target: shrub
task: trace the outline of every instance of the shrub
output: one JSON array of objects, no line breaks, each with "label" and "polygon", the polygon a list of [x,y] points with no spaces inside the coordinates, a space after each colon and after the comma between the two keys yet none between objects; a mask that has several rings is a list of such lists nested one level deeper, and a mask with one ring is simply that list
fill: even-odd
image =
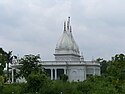
[{"label": "shrub", "polygon": [[38,92],[40,89],[41,88],[47,83],[47,76],[44,74],[36,73],[38,74],[31,73],[28,77],[27,82],[27,86],[28,84],[27,88],[29,91],[34,92]]}]

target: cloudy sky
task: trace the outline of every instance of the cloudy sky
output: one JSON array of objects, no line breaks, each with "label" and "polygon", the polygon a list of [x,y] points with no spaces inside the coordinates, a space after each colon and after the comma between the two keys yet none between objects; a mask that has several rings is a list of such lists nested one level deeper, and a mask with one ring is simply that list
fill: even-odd
[{"label": "cloudy sky", "polygon": [[109,59],[116,54],[123,53],[124,53],[125,49],[125,0],[0,0],[0,47],[1,47],[6,51],[13,51],[13,54],[18,55],[21,57],[24,55],[29,54],[40,54],[43,61],[44,60],[53,60],[54,58],[53,54],[58,40],[62,34],[63,30],[63,22],[68,19],[67,18],[69,15],[71,18],[71,22],[73,30],[73,35],[76,41],[79,46],[80,50],[83,54],[85,58],[85,60],[90,60],[93,58],[95,59],[100,57],[105,59]]}]

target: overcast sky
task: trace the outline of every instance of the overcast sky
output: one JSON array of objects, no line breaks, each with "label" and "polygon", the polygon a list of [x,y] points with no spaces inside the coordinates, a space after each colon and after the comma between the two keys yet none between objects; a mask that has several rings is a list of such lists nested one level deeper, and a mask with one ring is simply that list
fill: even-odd
[{"label": "overcast sky", "polygon": [[30,54],[40,54],[42,60],[54,60],[54,56],[53,55],[55,51],[56,44],[63,32],[63,25],[64,21],[66,21],[68,16],[72,17],[71,18],[71,22],[73,30],[73,35],[80,49],[80,52],[82,52],[85,58],[85,60],[92,60],[93,57],[95,59],[101,57],[99,58],[109,59],[116,54],[124,53],[125,49],[125,0],[0,0],[0,47],[1,47],[6,51],[10,51],[12,50],[14,55],[19,55],[21,58],[23,55]]}]

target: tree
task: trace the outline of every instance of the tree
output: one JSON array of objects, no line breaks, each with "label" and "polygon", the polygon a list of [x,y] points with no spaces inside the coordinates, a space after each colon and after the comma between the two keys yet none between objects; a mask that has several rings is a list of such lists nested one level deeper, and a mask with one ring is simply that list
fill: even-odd
[{"label": "tree", "polygon": [[20,68],[18,69],[20,69],[19,76],[22,76],[26,78],[24,79],[27,79],[29,75],[33,72],[37,73],[38,72],[42,72],[42,70],[41,65],[38,65],[39,62],[40,64],[40,56],[38,55],[34,56],[36,55],[33,55],[29,54],[31,55],[26,55],[22,58],[19,60],[20,64],[22,64]]},{"label": "tree", "polygon": [[7,65],[7,76],[9,79],[9,63],[12,63],[12,51],[9,51],[7,54],[7,63],[6,61]]},{"label": "tree", "polygon": [[107,73],[108,62],[107,61],[102,59],[103,58],[99,58],[98,57],[97,62],[99,62],[101,66],[100,68],[101,72],[101,75],[106,75]]},{"label": "tree", "polygon": [[124,80],[125,80],[125,55],[123,54],[119,54],[115,55],[114,58],[113,56],[111,61],[109,61],[109,65],[107,69],[108,74],[111,76],[115,77],[115,79]]},{"label": "tree", "polygon": [[68,80],[68,76],[66,74],[62,74],[60,77],[60,81],[61,79],[64,83],[65,82]]},{"label": "tree", "polygon": [[7,54],[1,47],[0,49],[0,75],[3,75],[3,71],[6,66],[7,58]]},{"label": "tree", "polygon": [[[113,56],[111,61],[109,61],[109,64],[107,68],[108,76],[109,79],[118,91],[119,92],[123,92],[123,90],[122,86],[125,82],[125,55],[123,54],[116,54],[114,57]],[[125,91],[124,92],[125,94]]]},{"label": "tree", "polygon": [[0,76],[0,91],[2,91],[4,82],[4,77],[2,76]]},{"label": "tree", "polygon": [[78,83],[78,85],[77,89],[83,93],[81,94],[119,94],[112,83],[108,80],[107,79],[106,77],[102,76],[93,76],[91,77],[85,81],[81,82]]},{"label": "tree", "polygon": [[46,75],[43,73],[38,73],[40,72],[36,73],[34,73],[34,72],[30,74],[27,79],[27,84],[28,86],[27,87],[28,91],[33,92],[39,92],[40,89],[44,87],[44,85],[48,84],[47,83],[47,79],[48,79]]}]

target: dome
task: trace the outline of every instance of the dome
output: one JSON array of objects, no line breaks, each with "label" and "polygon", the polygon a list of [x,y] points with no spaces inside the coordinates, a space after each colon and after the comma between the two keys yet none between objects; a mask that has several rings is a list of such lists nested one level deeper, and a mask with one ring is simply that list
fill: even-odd
[{"label": "dome", "polygon": [[63,54],[61,53],[68,54],[72,54],[79,55],[79,48],[74,39],[72,34],[71,25],[69,28],[69,20],[67,23],[67,31],[66,28],[66,23],[64,23],[64,30],[63,34],[60,39],[57,43],[56,48],[56,53]]},{"label": "dome", "polygon": [[79,48],[74,39],[72,35],[72,34],[71,32],[71,37],[74,45],[74,49],[77,53],[78,50],[79,53]]},{"label": "dome", "polygon": [[62,36],[58,42],[56,46],[56,49],[63,49],[67,50],[75,48],[74,47],[73,42],[67,33],[68,32],[64,32]]}]

